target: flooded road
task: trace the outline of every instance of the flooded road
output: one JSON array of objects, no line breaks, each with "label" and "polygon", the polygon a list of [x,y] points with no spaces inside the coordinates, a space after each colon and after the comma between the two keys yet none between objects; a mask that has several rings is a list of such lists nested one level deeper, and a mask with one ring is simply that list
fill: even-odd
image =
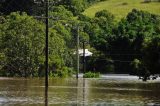
[{"label": "flooded road", "polygon": [[[123,78],[119,77],[116,78],[111,76],[107,78],[91,79],[81,79],[83,78],[78,79],[78,80],[74,78],[60,79],[56,78],[52,79],[49,80],[48,97],[48,100],[47,105],[50,106],[150,106],[157,105],[159,106],[160,102],[160,80],[149,81],[147,82],[142,82],[141,80],[137,80],[137,78]],[[16,78],[6,79],[0,78],[0,106],[45,106],[45,94],[44,79],[35,78],[29,79]]]}]

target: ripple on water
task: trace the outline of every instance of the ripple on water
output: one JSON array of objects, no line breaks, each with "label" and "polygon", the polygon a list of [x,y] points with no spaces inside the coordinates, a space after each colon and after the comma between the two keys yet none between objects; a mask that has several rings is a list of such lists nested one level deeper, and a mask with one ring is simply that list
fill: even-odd
[{"label": "ripple on water", "polygon": [[4,104],[8,102],[8,99],[4,98],[5,97],[0,97],[0,104]]},{"label": "ripple on water", "polygon": [[[122,106],[126,105],[133,106],[151,106],[157,103],[160,103],[159,99],[160,97],[158,93],[160,93],[160,82],[156,83],[154,82],[156,81],[143,82],[140,80],[136,80],[121,79],[111,79],[112,75],[110,78],[102,79],[85,79],[74,80],[66,79],[51,80],[49,84],[48,101],[49,106],[76,106],[76,104],[84,104],[84,106]],[[42,83],[42,81],[29,79],[30,80],[25,80],[17,82],[16,84],[17,80],[11,82],[7,80],[0,81],[0,105],[4,104],[8,106],[12,106],[12,104],[16,104],[16,106],[24,105],[25,106],[43,106],[44,104],[44,87]],[[11,84],[10,86],[8,85]],[[39,105],[36,104],[41,104]]]}]

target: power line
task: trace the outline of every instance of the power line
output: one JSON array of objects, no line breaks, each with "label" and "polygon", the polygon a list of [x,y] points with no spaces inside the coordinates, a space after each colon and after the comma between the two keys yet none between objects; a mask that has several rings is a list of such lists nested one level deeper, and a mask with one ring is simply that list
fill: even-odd
[{"label": "power line", "polygon": [[118,55],[129,56],[141,56],[143,54],[104,54],[110,56],[114,55]]},{"label": "power line", "polygon": [[122,63],[124,62],[129,63],[133,61],[121,60],[114,60],[110,59],[112,60],[106,59],[95,59],[98,60],[105,60],[112,63],[117,62],[122,62]]}]

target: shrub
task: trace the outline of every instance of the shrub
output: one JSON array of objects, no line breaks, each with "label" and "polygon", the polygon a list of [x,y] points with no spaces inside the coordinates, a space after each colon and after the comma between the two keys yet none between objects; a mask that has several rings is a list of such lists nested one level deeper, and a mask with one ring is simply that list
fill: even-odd
[{"label": "shrub", "polygon": [[82,76],[85,78],[99,78],[100,77],[100,73],[99,72],[95,73],[96,72],[89,72],[91,71],[87,72]]},{"label": "shrub", "polygon": [[123,5],[127,5],[129,4],[125,2],[123,3],[121,4]]},{"label": "shrub", "polygon": [[73,69],[68,67],[63,67],[62,69],[58,69],[58,70],[54,72],[50,72],[49,75],[51,77],[60,77],[61,78],[72,77],[73,73]]},{"label": "shrub", "polygon": [[150,3],[152,1],[150,0],[144,0],[144,3]]},{"label": "shrub", "polygon": [[144,63],[137,59],[134,59],[131,63],[131,68],[132,70],[130,74],[140,76],[138,77],[144,81],[146,81],[150,79],[150,75],[151,75],[149,70],[148,70],[144,64]]},{"label": "shrub", "polygon": [[142,64],[140,60],[136,59],[135,59],[131,62],[130,67],[131,65],[131,70],[130,74],[133,75],[138,75],[139,71],[141,67],[141,63]]}]

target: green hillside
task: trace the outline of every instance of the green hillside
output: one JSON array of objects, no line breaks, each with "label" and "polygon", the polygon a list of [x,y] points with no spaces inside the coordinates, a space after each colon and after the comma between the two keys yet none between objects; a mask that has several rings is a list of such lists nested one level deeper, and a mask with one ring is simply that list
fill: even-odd
[{"label": "green hillside", "polygon": [[118,20],[126,16],[128,12],[129,12],[134,8],[141,10],[147,11],[151,13],[158,14],[160,15],[160,2],[154,2],[146,3],[142,2],[145,0],[109,0],[101,2],[100,2],[93,5],[87,9],[85,10],[83,14],[84,14],[90,17],[94,17],[95,13],[98,11],[105,9],[109,11],[110,12],[115,15],[116,19],[117,20]]}]

